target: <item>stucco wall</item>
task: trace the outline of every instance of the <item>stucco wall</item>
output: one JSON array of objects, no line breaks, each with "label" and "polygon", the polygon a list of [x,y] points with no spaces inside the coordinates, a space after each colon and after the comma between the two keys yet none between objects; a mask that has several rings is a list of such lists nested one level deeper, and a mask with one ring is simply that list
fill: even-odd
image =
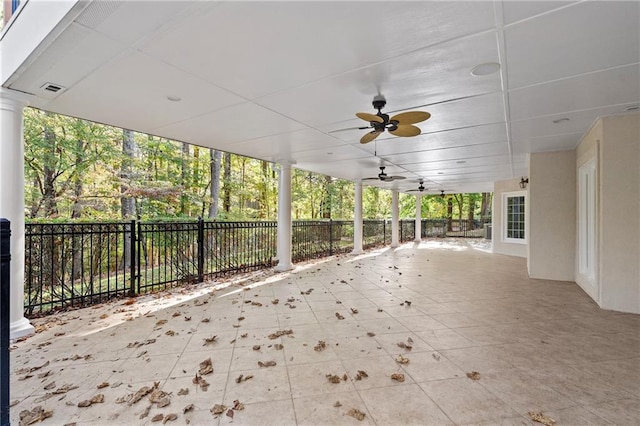
[{"label": "stucco wall", "polygon": [[599,220],[600,228],[600,268],[601,304],[602,308],[628,312],[640,313],[640,266],[638,262],[640,249],[640,114],[607,117],[603,119],[603,138],[600,145],[600,216]]},{"label": "stucco wall", "polygon": [[[494,253],[523,257],[527,257],[527,245],[523,244],[503,242],[502,227],[503,227],[502,208],[502,197],[505,192],[523,191],[519,186],[520,178],[502,181],[496,181],[494,184],[494,191],[492,211],[492,248]],[[529,216],[529,200],[527,196],[525,203],[526,212],[525,215],[527,221]],[[528,234],[528,228],[525,232]]]},{"label": "stucco wall", "polygon": [[576,206],[576,193],[575,151],[532,153],[529,158],[529,171],[528,202],[531,207],[528,211],[529,223],[528,254],[528,269],[530,277],[555,280],[573,281],[575,272]]}]

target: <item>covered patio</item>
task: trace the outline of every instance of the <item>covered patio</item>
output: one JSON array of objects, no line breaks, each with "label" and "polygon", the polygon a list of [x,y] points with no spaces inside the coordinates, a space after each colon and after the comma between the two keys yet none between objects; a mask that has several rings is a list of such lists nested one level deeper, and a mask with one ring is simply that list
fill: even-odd
[{"label": "covered patio", "polygon": [[[461,239],[425,241],[298,265],[292,272],[269,271],[237,281],[206,284],[181,291],[112,302],[97,307],[71,311],[32,322],[40,332],[15,344],[12,350],[12,423],[18,424],[21,411],[40,406],[51,414],[44,424],[144,424],[176,418],[177,424],[511,424],[533,424],[528,412],[540,413],[562,424],[634,424],[640,415],[640,318],[635,315],[602,310],[575,283],[529,279],[525,259],[489,253],[488,243]],[[202,363],[210,358],[212,370]]]}]

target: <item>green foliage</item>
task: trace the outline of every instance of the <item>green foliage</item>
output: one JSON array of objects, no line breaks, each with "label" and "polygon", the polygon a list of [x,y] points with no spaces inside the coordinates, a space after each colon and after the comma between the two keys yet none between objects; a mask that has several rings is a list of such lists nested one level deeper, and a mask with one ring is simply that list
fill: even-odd
[{"label": "green foliage", "polygon": [[[211,163],[210,150],[145,134],[134,133],[135,149],[132,157],[123,153],[123,131],[112,127],[27,108],[25,112],[25,189],[26,215],[33,220],[43,219],[60,221],[121,220],[121,198],[135,199],[136,215],[141,220],[163,219],[180,220],[206,217],[210,207]],[[277,216],[278,169],[274,164],[230,153],[231,165],[229,176],[220,173],[219,220],[275,220]],[[293,168],[292,173],[292,215],[294,219],[352,219],[354,210],[354,183]],[[391,191],[365,186],[363,190],[363,216],[372,219],[390,218],[391,214]],[[447,200],[439,196],[425,195],[422,199],[422,218],[441,218],[447,216]],[[473,204],[475,217],[480,217],[480,194],[463,194],[453,204],[463,209],[454,209],[454,216],[468,217],[468,207]],[[400,218],[412,218],[415,214],[415,195],[400,194]],[[229,200],[228,209],[223,208],[225,195]]]}]

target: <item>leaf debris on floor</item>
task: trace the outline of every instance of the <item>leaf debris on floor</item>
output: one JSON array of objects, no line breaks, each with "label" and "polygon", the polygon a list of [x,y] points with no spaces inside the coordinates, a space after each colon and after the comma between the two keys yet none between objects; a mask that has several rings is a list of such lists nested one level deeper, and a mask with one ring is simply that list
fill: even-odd
[{"label": "leaf debris on floor", "polygon": [[261,367],[270,367],[275,366],[277,365],[275,360],[270,360],[265,362],[261,361],[258,361],[258,366]]},{"label": "leaf debris on floor", "polygon": [[217,338],[217,335],[212,335],[214,336],[208,337],[203,339],[203,346],[207,346],[212,344],[216,342]]},{"label": "leaf debris on floor", "polygon": [[219,404],[215,404],[210,410],[213,415],[219,415],[225,412],[227,408],[225,405]]},{"label": "leaf debris on floor", "polygon": [[44,420],[53,416],[53,410],[48,410],[41,407],[43,406],[37,406],[30,410],[24,410],[20,412],[19,417],[19,426],[25,426],[33,424]]},{"label": "leaf debris on floor", "polygon": [[214,370],[212,365],[212,361],[210,357],[200,363],[199,366],[198,374],[203,376],[206,375],[212,374]]},{"label": "leaf debris on floor", "polygon": [[353,408],[347,412],[347,415],[355,418],[360,421],[363,421],[366,415],[365,413],[357,409]]},{"label": "leaf debris on floor", "polygon": [[409,364],[410,360],[402,355],[400,353],[395,359],[399,364],[403,364],[404,365]]},{"label": "leaf debris on floor", "polygon": [[336,311],[335,315],[338,320],[344,320],[344,316],[337,312]]},{"label": "leaf debris on floor", "polygon": [[314,351],[315,351],[319,352],[324,350],[325,348],[326,350],[326,342],[321,340],[314,346]]},{"label": "leaf debris on floor", "polygon": [[534,421],[542,424],[546,426],[551,426],[555,425],[556,421],[550,417],[546,416],[541,412],[531,412],[531,411],[527,413],[530,419]]},{"label": "leaf debris on floor", "polygon": [[355,380],[358,381],[363,380],[361,379],[365,378],[369,377],[365,370],[359,370],[358,371],[355,377]]},{"label": "leaf debris on floor", "polygon": [[406,381],[405,380],[405,378],[404,374],[400,373],[394,373],[391,375],[391,379],[395,381],[402,382]]},{"label": "leaf debris on floor", "polygon": [[480,380],[480,373],[476,371],[472,371],[472,372],[466,374],[468,378],[475,381]]},{"label": "leaf debris on floor", "polygon": [[293,334],[293,330],[291,329],[287,329],[289,330],[280,330],[270,334],[268,336],[269,339],[273,340],[277,338],[285,335],[289,335]]},{"label": "leaf debris on floor", "polygon": [[253,375],[249,375],[245,376],[242,374],[235,379],[235,380],[238,384],[249,380],[253,378],[254,377]]}]

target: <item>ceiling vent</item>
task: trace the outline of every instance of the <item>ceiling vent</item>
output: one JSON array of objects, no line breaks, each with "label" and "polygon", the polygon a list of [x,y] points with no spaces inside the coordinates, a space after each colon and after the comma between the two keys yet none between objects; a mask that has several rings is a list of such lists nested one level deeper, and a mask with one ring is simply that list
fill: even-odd
[{"label": "ceiling vent", "polygon": [[48,92],[53,93],[58,93],[65,90],[65,87],[57,84],[49,83],[45,83],[41,88]]}]

